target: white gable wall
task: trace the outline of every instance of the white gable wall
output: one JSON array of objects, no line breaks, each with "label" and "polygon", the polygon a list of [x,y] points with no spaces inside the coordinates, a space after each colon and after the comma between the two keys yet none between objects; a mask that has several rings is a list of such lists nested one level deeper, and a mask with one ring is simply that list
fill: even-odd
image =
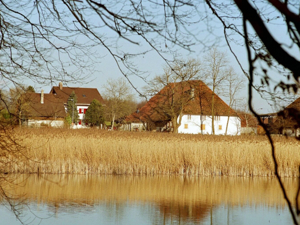
[{"label": "white gable wall", "polygon": [[[84,128],[89,127],[85,125],[84,121],[85,117],[85,113],[89,106],[90,105],[82,105],[76,104],[76,108],[73,109],[76,110],[77,110],[78,114],[78,123],[73,125],[73,126],[70,127],[72,128]],[[65,103],[65,110],[67,113],[67,106]]]},{"label": "white gable wall", "polygon": [[64,120],[41,120],[29,119],[27,122],[27,126],[32,127],[40,127],[44,125],[46,125],[52,127],[64,127]]},{"label": "white gable wall", "polygon": [[[201,133],[201,126],[200,115],[183,115],[181,123],[181,125],[178,129],[178,133],[182,133],[197,134]],[[227,135],[240,135],[241,122],[240,121],[239,117],[230,117],[228,126]],[[215,134],[218,135],[223,135],[225,134],[226,126],[228,118],[227,116],[218,116],[216,120],[216,117],[214,122],[215,130]],[[202,133],[205,134],[212,134],[212,120],[211,116],[202,116],[203,120],[202,124],[204,125],[203,128]]]},{"label": "white gable wall", "polygon": [[87,127],[85,123],[85,115],[87,108],[88,110],[89,105],[77,105],[78,119],[77,125],[76,123],[73,127],[74,128],[85,128]]}]

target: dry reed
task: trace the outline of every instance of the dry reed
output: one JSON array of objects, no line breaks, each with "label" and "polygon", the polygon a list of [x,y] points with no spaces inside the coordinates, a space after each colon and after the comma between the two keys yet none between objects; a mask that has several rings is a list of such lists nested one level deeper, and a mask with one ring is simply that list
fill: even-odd
[{"label": "dry reed", "polygon": [[[27,147],[27,154],[30,160],[22,164],[14,165],[5,168],[5,172],[12,173],[42,173],[65,174],[144,174],[148,175],[163,174],[182,174],[194,176],[274,176],[274,167],[271,157],[271,148],[265,136],[221,136],[172,134],[164,133],[113,132],[94,129],[77,130],[61,129],[16,129],[16,134],[19,138],[21,143]],[[300,142],[291,138],[275,137],[275,143],[280,175],[284,177],[299,177],[298,167],[300,163]]]}]

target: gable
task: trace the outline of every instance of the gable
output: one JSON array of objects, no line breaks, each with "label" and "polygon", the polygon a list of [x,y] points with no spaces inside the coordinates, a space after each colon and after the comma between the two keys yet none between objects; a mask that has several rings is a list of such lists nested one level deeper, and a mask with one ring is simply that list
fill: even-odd
[{"label": "gable", "polygon": [[[213,93],[211,89],[203,82],[199,80],[195,80],[189,81],[175,83],[171,83],[166,86],[148,101],[139,111],[139,113],[134,113],[128,117],[127,117],[126,121],[137,121],[141,120],[146,121],[164,121],[169,120],[168,104],[175,102],[175,104],[172,104],[172,109],[176,114],[176,110],[178,113],[180,109],[183,105],[183,114],[198,115],[211,115],[212,109],[212,99]],[[218,95],[214,94],[214,110],[216,116],[237,116],[236,112],[227,105]]]}]

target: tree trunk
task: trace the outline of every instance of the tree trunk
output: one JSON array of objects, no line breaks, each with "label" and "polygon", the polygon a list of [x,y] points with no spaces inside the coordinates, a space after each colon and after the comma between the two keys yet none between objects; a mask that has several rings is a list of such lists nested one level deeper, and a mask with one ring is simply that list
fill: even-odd
[{"label": "tree trunk", "polygon": [[19,124],[20,128],[22,124],[21,117],[21,111],[19,111]]},{"label": "tree trunk", "polygon": [[176,117],[172,119],[173,131],[173,133],[178,133],[178,127],[179,127],[177,122],[177,118]]},{"label": "tree trunk", "polygon": [[215,134],[214,121],[214,95],[215,95],[213,91],[212,98],[212,134],[214,135]]},{"label": "tree trunk", "polygon": [[226,136],[227,134],[228,129],[229,121],[230,116],[228,116],[227,121],[225,133]]},{"label": "tree trunk", "polygon": [[114,128],[114,124],[115,118],[115,114],[113,114],[112,123],[111,129],[113,132]]}]

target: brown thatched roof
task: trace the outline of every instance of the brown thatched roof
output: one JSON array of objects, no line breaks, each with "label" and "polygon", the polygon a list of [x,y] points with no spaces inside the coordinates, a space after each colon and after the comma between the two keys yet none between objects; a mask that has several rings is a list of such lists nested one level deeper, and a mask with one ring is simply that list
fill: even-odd
[{"label": "brown thatched roof", "polygon": [[285,108],[287,109],[295,109],[299,111],[300,111],[300,97],[297,99],[289,105]]},{"label": "brown thatched roof", "polygon": [[67,101],[73,90],[77,97],[77,104],[85,104],[89,105],[94,99],[98,100],[99,102],[103,104],[103,99],[99,92],[96,88],[85,88],[73,87],[53,86],[50,92],[50,94],[52,94],[62,99],[64,103],[67,103]]},{"label": "brown thatched roof", "polygon": [[41,94],[39,93],[26,93],[21,96],[22,106],[22,111],[23,115],[25,114],[29,117],[36,117],[57,118],[64,118],[66,115],[63,100],[59,98],[52,94],[44,94],[44,101],[42,105],[41,100]]},{"label": "brown thatched roof", "polygon": [[[128,122],[151,121],[155,122],[160,121],[165,121],[169,120],[167,113],[171,101],[175,104],[172,104],[175,111],[179,109],[182,105],[184,106],[183,111],[184,114],[195,115],[211,115],[212,111],[212,97],[213,93],[211,89],[203,82],[199,80],[195,80],[189,81],[175,83],[171,83],[165,87],[154,96],[140,109],[138,113],[136,112],[127,117],[125,121]],[[227,105],[219,96],[215,95],[215,103],[214,110],[216,116],[237,116],[236,112]],[[193,98],[190,97],[193,92]]]}]

